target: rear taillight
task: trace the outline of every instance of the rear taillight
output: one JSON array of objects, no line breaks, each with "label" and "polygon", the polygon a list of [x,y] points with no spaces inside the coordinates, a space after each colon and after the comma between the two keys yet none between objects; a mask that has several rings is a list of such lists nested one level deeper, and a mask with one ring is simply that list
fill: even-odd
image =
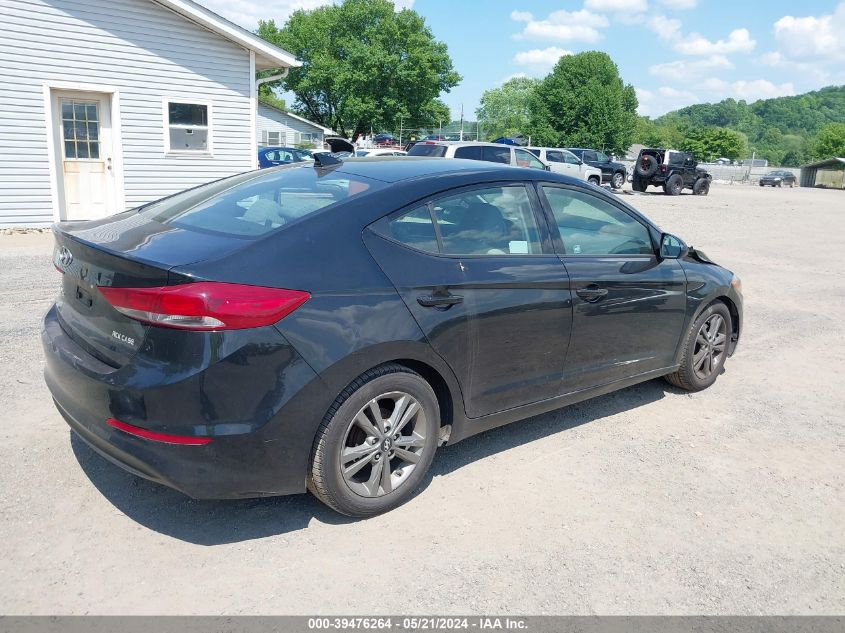
[{"label": "rear taillight", "polygon": [[119,288],[104,286],[98,288],[107,301],[117,310],[128,317],[158,326],[191,330],[219,330],[242,329],[272,325],[298,308],[310,298],[310,293],[302,291],[215,282],[198,282],[172,286],[145,288]]},{"label": "rear taillight", "polygon": [[667,172],[668,169],[666,165],[661,165],[660,167],[660,171],[663,173]]},{"label": "rear taillight", "polygon": [[128,434],[145,439],[153,441],[171,444],[188,445],[205,445],[212,442],[212,438],[208,437],[190,436],[177,435],[157,432],[131,425],[113,418],[107,418],[107,424]]}]

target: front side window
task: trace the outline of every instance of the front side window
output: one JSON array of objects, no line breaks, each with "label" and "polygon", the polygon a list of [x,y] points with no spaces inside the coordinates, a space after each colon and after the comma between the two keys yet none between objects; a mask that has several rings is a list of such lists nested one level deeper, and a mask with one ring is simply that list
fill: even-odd
[{"label": "front side window", "polygon": [[562,163],[566,162],[565,157],[563,153],[559,151],[546,151],[546,160],[549,162]]},{"label": "front side window", "polygon": [[536,223],[531,203],[524,186],[505,186],[470,190],[437,199],[389,221],[386,230],[381,233],[411,247],[430,252],[451,255],[488,255],[492,256],[538,254],[542,252]]},{"label": "front side window", "polygon": [[454,156],[456,158],[460,158],[472,160],[482,160],[482,154],[481,147],[477,146],[464,146],[456,148]]},{"label": "front side window", "polygon": [[205,104],[169,101],[165,103],[166,108],[167,134],[167,152],[210,152],[210,125],[209,106]]},{"label": "front side window", "polygon": [[511,162],[511,151],[509,147],[505,146],[498,147],[488,146],[483,146],[482,155],[482,160],[490,162],[500,163],[509,165]]},{"label": "front side window", "polygon": [[597,162],[609,162],[610,160],[608,156],[601,152],[595,152]]},{"label": "front side window", "polygon": [[413,156],[444,157],[446,154],[447,146],[443,145],[423,143],[417,143],[412,147],[408,153],[408,155]]},{"label": "front side window", "polygon": [[569,152],[563,152],[564,161],[569,164],[579,165],[581,161],[573,154]]},{"label": "front side window", "polygon": [[527,167],[541,169],[545,169],[545,165],[536,157],[529,152],[523,149],[515,149],[516,164],[521,167]]},{"label": "front side window", "polygon": [[562,239],[565,253],[575,255],[653,254],[653,247],[647,227],[619,208],[591,194],[579,191],[555,187],[543,186],[542,189],[551,208]]}]

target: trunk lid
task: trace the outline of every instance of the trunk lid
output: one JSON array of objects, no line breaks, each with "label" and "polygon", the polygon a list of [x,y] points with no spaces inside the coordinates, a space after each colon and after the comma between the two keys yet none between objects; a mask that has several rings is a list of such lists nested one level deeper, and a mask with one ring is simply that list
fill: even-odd
[{"label": "trunk lid", "polygon": [[62,288],[56,303],[59,320],[66,333],[86,351],[103,362],[115,368],[125,365],[142,347],[150,326],[127,317],[111,306],[99,290],[99,286],[130,287],[155,287],[187,282],[190,278],[171,272],[172,267],[209,259],[216,259],[245,245],[244,241],[225,236],[217,236],[163,224],[135,212],[129,212],[99,221],[55,224],[53,229],[56,242],[52,262],[62,274]]}]

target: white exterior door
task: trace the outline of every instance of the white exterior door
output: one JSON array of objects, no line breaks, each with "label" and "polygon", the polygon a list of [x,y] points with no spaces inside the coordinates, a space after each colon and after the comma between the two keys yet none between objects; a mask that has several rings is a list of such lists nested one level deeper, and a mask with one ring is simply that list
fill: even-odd
[{"label": "white exterior door", "polygon": [[113,146],[110,105],[111,95],[98,93],[66,92],[55,92],[53,106],[53,119],[58,181],[60,192],[60,220],[85,220],[102,218],[116,211],[113,169]]}]

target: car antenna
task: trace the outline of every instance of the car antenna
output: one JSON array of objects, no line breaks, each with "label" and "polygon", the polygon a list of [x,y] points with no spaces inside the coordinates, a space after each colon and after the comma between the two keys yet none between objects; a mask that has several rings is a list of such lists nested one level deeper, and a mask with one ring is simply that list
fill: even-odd
[{"label": "car antenna", "polygon": [[337,166],[342,164],[342,161],[329,153],[323,152],[314,155],[314,159],[315,167],[319,169]]}]

